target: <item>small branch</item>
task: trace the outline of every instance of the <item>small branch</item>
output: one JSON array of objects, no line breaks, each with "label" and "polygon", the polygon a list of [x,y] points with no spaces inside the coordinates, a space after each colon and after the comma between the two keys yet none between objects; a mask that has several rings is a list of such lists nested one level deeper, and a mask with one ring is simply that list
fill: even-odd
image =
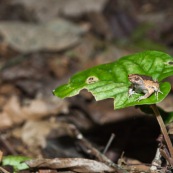
[{"label": "small branch", "polygon": [[4,169],[4,168],[0,167],[0,172],[5,173],[11,173],[7,171]]},{"label": "small branch", "polygon": [[162,133],[166,142],[168,149],[170,153],[171,158],[173,158],[173,147],[170,139],[166,129],[165,125],[161,116],[158,109],[154,103],[152,106],[151,104],[151,107],[155,115],[160,127]]},{"label": "small branch", "polygon": [[2,162],[3,153],[0,149],[0,162]]},{"label": "small branch", "polygon": [[9,140],[7,140],[5,135],[0,135],[0,140],[1,142],[11,154],[16,155],[17,155],[16,151],[14,150],[12,146],[8,141]]},{"label": "small branch", "polygon": [[74,137],[79,140],[80,143],[83,149],[85,148],[85,151],[87,151],[87,153],[93,155],[97,160],[106,164],[109,166],[113,167],[116,171],[116,173],[127,173],[127,171],[126,170],[122,170],[119,166],[114,163],[108,158],[103,154],[95,148],[92,145],[78,130],[75,126],[71,125],[70,126],[69,125],[70,129],[70,130],[73,136]]},{"label": "small branch", "polygon": [[113,139],[114,141],[115,136],[116,135],[112,133],[110,138],[103,152],[104,156],[105,155],[108,149],[112,143]]}]

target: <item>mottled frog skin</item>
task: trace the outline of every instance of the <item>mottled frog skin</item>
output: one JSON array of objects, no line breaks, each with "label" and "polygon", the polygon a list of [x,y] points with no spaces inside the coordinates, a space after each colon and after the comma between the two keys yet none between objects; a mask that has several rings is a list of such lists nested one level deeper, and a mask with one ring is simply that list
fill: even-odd
[{"label": "mottled frog skin", "polygon": [[160,90],[159,87],[159,83],[156,81],[152,80],[152,78],[147,76],[135,74],[129,74],[128,77],[129,80],[132,84],[129,90],[129,97],[134,94],[139,93],[143,93],[144,95],[139,97],[137,100],[139,101],[145,99],[149,97],[150,97],[154,92],[157,98],[158,101],[158,93],[162,93],[163,94]]}]

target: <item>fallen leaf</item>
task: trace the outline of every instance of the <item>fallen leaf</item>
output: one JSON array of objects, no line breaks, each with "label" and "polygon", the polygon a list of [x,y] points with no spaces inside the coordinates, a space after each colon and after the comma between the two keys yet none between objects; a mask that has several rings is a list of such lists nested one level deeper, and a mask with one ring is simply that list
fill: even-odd
[{"label": "fallen leaf", "polygon": [[[59,173],[59,171],[57,172],[56,170],[52,170],[48,169],[47,170],[43,169],[40,169],[38,173]],[[69,172],[64,172],[63,170],[63,173],[71,173]]]},{"label": "fallen leaf", "polygon": [[39,159],[27,161],[25,162],[28,166],[32,168],[36,167],[40,168],[43,167],[47,167],[53,169],[67,169],[78,172],[85,173],[96,173],[109,172],[116,172],[116,170],[110,167],[103,163],[93,160],[86,159],[80,158],[56,158],[54,159]]},{"label": "fallen leaf", "polygon": [[30,10],[32,10],[36,15],[38,20],[42,21],[43,22],[51,20],[58,17],[59,14],[71,17],[76,17],[81,15],[87,12],[92,11],[100,11],[103,9],[104,5],[107,1],[108,0],[89,0],[85,1],[77,0],[48,0],[50,1],[44,0],[40,1],[30,0],[13,0],[12,4],[14,4],[18,3],[22,4]]},{"label": "fallen leaf", "polygon": [[89,112],[89,113],[96,123],[97,122],[99,124],[103,124],[108,123],[121,121],[129,118],[132,117],[136,116],[136,117],[144,115],[144,113],[142,113],[137,109],[133,107],[131,107],[114,111],[113,109],[113,105],[111,104],[112,100],[113,99],[108,99],[110,100],[105,100],[97,102],[95,102],[91,104],[87,107]]},{"label": "fallen leaf", "polygon": [[[40,147],[45,148],[46,146],[47,138],[51,136],[59,137],[62,136],[67,135],[71,135],[70,128],[71,127],[69,124],[61,122],[54,121],[54,119],[49,119],[51,120],[42,120],[36,121],[30,120],[25,123],[21,130],[21,134],[19,134],[23,142],[28,146],[33,149],[33,148],[37,148]],[[52,131],[52,135],[51,133]]]},{"label": "fallen leaf", "polygon": [[169,94],[163,101],[157,104],[157,105],[163,109],[164,111],[169,112],[173,112],[173,105],[172,107],[173,99],[173,95]]},{"label": "fallen leaf", "polygon": [[56,115],[57,113],[62,112],[67,113],[68,111],[68,106],[67,102],[63,100],[57,99],[56,100],[54,96],[43,98],[38,98],[25,101],[25,103],[21,104],[18,97],[14,95],[9,98],[9,99],[3,107],[1,112],[0,113],[1,124],[0,129],[3,129],[11,127],[12,125],[21,123],[26,120],[34,120],[42,118],[48,116],[52,115]]},{"label": "fallen leaf", "polygon": [[[17,51],[25,53],[28,52],[43,50],[54,51],[60,51],[75,45],[76,44],[80,41],[80,35],[85,32],[79,27],[65,20],[59,18],[54,21],[42,24],[36,24],[17,22],[0,22],[0,32],[3,37],[3,42],[5,43]],[[22,38],[21,35],[25,35]]]}]

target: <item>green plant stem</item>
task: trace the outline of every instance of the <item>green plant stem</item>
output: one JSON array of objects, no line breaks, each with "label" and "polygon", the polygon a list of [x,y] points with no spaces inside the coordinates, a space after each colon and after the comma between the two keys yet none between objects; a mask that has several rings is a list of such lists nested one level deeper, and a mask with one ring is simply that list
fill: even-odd
[{"label": "green plant stem", "polygon": [[155,115],[160,127],[162,133],[166,142],[168,149],[170,153],[171,158],[173,158],[173,148],[170,138],[168,134],[164,123],[162,118],[156,105],[154,104],[152,104],[151,107]]}]

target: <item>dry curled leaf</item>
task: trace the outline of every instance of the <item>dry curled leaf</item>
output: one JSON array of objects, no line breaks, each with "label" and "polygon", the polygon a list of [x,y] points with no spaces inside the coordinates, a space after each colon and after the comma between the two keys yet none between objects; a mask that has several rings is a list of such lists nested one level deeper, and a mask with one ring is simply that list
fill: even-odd
[{"label": "dry curled leaf", "polygon": [[110,167],[103,163],[93,160],[86,159],[80,158],[56,158],[54,159],[39,159],[27,161],[25,162],[28,166],[32,168],[37,167],[37,168],[46,167],[53,169],[68,169],[72,171],[75,171],[81,173],[99,173],[106,172],[108,173],[113,172],[117,172],[111,167]]}]

